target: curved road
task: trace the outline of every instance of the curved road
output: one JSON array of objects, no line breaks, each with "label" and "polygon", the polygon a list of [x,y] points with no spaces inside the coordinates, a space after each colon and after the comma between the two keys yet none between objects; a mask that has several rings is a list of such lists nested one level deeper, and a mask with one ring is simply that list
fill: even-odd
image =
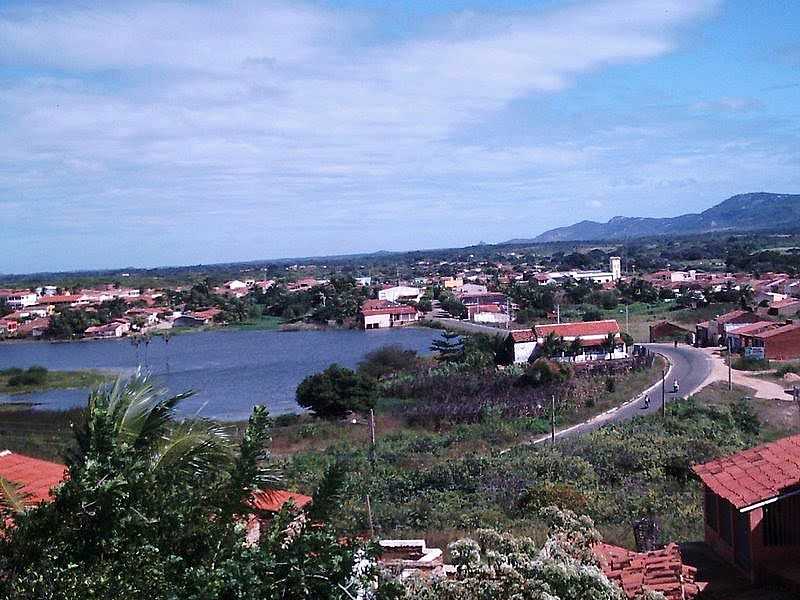
[{"label": "curved road", "polygon": [[[671,344],[645,344],[649,349],[666,357],[670,363],[665,381],[666,401],[670,402],[677,397],[685,397],[697,392],[712,372],[713,366],[712,359],[705,353],[688,345],[680,345],[676,348]],[[563,439],[588,433],[608,424],[627,420],[639,415],[657,413],[661,408],[661,381],[644,392],[651,398],[650,406],[645,409],[643,395],[580,424],[556,432],[556,439]],[[548,435],[536,439],[529,443],[538,444],[550,440],[552,436]],[[679,394],[673,394],[671,388],[676,379],[679,383]]]}]

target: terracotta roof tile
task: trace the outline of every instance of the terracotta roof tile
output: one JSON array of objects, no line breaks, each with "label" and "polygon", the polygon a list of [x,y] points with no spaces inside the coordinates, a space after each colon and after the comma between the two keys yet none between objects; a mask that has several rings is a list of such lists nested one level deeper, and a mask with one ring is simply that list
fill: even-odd
[{"label": "terracotta roof tile", "polygon": [[627,598],[632,599],[646,590],[661,592],[668,600],[690,600],[699,594],[704,585],[695,581],[697,569],[684,564],[678,546],[673,543],[660,550],[642,553],[638,553],[610,544],[600,543],[595,546],[594,550],[604,574],[622,588]]},{"label": "terracotta roof tile", "polygon": [[738,510],[765,500],[778,496],[789,488],[800,485],[800,435],[796,435],[696,466],[692,469],[715,494],[726,499]]},{"label": "terracotta roof tile", "polygon": [[52,499],[50,490],[64,480],[66,469],[64,465],[30,457],[5,450],[0,452],[0,476],[9,481],[22,485],[22,491],[29,495],[28,504],[35,504]]},{"label": "terracotta roof tile", "polygon": [[616,320],[603,320],[601,321],[596,321],[569,323],[546,325],[535,325],[534,330],[539,337],[544,337],[552,332],[561,337],[576,337],[606,335],[610,333],[619,334],[620,330],[619,325]]},{"label": "terracotta roof tile", "polygon": [[291,501],[297,508],[303,508],[309,504],[313,499],[309,496],[283,490],[273,490],[269,491],[260,491],[253,494],[253,498],[251,504],[254,508],[270,512],[279,512],[285,504]]}]

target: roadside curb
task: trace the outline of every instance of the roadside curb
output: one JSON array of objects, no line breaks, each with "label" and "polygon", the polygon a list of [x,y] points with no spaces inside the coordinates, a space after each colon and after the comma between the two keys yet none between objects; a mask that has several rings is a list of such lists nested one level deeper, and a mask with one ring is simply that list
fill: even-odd
[{"label": "roadside curb", "polygon": [[[607,421],[611,416],[620,410],[639,402],[642,397],[658,389],[662,384],[660,380],[649,387],[634,398],[594,416],[590,419],[555,432],[555,440],[575,430],[585,426]],[[527,445],[537,445],[551,440],[553,436],[549,434],[523,444]],[[662,357],[667,362],[668,367],[665,378],[669,377],[673,370],[674,365],[667,356],[656,351],[655,353]]]}]

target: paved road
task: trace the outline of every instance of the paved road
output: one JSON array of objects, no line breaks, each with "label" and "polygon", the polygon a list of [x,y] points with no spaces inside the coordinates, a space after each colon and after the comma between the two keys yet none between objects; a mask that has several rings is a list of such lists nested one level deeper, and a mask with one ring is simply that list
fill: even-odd
[{"label": "paved road", "polygon": [[[690,346],[681,345],[676,348],[671,344],[645,344],[650,349],[666,357],[670,363],[665,381],[666,401],[668,403],[678,397],[684,397],[696,392],[704,383],[713,370],[713,361],[706,353]],[[651,399],[650,406],[645,409],[644,396],[636,398],[617,408],[597,416],[588,421],[556,432],[556,439],[563,439],[588,433],[608,424],[627,420],[639,415],[656,413],[661,409],[662,387],[660,381],[645,392]],[[550,436],[543,436],[532,441],[533,445],[551,440]],[[673,394],[671,390],[675,380],[679,382],[679,394]]]}]

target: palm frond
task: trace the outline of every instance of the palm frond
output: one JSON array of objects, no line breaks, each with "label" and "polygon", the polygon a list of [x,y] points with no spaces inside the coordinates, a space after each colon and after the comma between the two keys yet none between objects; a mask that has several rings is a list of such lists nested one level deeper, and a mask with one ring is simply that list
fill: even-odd
[{"label": "palm frond", "polygon": [[152,468],[157,471],[179,472],[187,476],[199,476],[212,472],[221,472],[229,470],[234,461],[234,454],[228,437],[223,428],[213,425],[183,422],[174,427],[170,433],[162,438],[156,448],[152,460]]},{"label": "palm frond", "polygon": [[103,421],[109,422],[118,441],[135,447],[147,447],[168,434],[169,426],[173,419],[175,407],[183,400],[192,395],[192,391],[172,396],[168,395],[165,389],[153,385],[148,375],[138,371],[130,379],[119,378],[112,385],[103,387],[93,392],[90,397],[89,414]]},{"label": "palm frond", "polygon": [[309,510],[309,517],[313,520],[320,521],[327,520],[330,515],[335,508],[341,505],[341,500],[347,472],[344,462],[338,460],[329,464],[313,495],[313,501]]},{"label": "palm frond", "polygon": [[30,495],[23,490],[23,486],[17,483],[8,480],[0,476],[0,513],[19,514],[25,510]]}]

